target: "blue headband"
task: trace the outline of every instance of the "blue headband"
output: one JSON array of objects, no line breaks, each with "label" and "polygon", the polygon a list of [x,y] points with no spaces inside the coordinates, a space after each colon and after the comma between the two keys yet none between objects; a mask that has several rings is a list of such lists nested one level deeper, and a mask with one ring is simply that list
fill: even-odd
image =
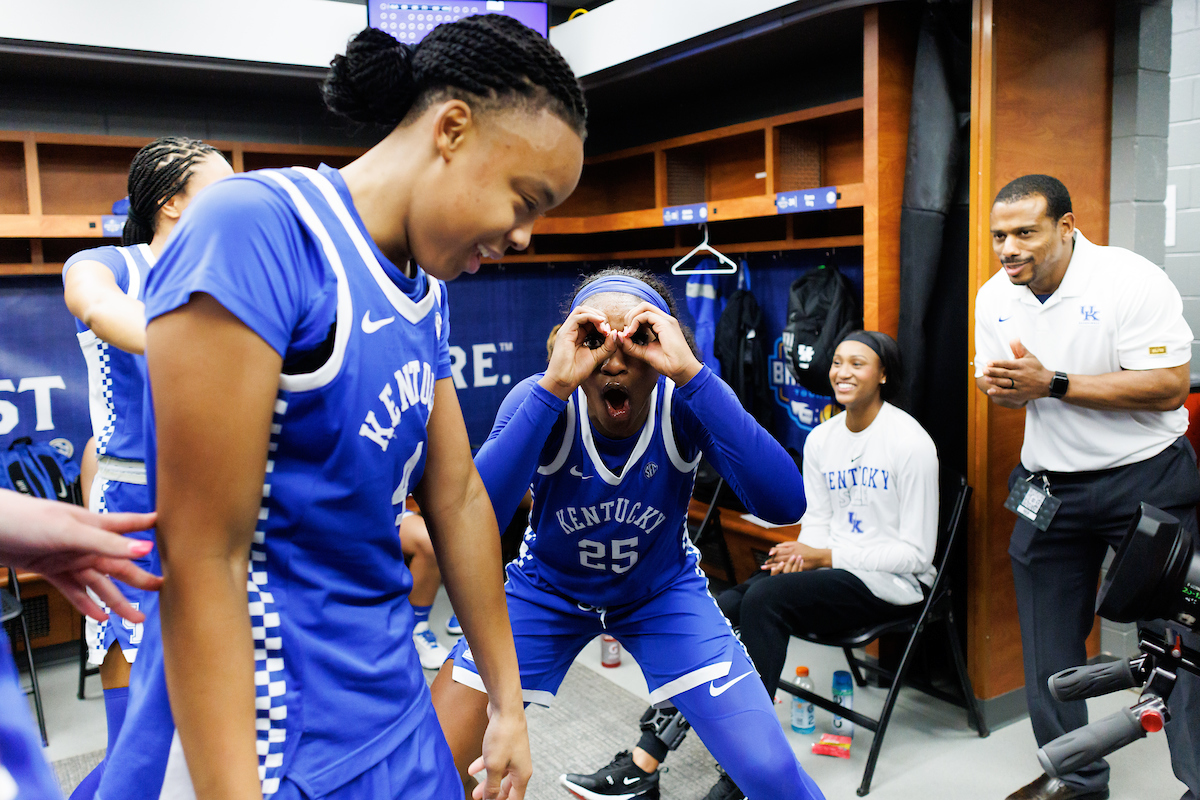
[{"label": "blue headband", "polygon": [[574,299],[570,308],[572,312],[588,298],[596,294],[613,292],[633,295],[650,303],[670,316],[671,312],[663,297],[649,285],[642,281],[628,276],[614,275],[601,278],[585,286]]}]

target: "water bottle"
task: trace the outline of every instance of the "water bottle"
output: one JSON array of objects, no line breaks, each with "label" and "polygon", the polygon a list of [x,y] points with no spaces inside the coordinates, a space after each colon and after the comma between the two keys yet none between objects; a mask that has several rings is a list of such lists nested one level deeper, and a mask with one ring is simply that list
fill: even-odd
[{"label": "water bottle", "polygon": [[[848,671],[835,671],[833,675],[832,693],[834,702],[848,710],[853,709],[853,681],[851,675]],[[853,724],[850,720],[834,715],[833,720],[834,733],[845,736],[853,736]]]},{"label": "water bottle", "polygon": [[[793,696],[791,708],[791,726],[794,732],[805,734],[815,733],[815,713],[813,704],[799,697]],[[797,666],[796,671],[796,684],[801,688],[815,693],[815,687],[809,676],[809,669],[805,666]]]}]

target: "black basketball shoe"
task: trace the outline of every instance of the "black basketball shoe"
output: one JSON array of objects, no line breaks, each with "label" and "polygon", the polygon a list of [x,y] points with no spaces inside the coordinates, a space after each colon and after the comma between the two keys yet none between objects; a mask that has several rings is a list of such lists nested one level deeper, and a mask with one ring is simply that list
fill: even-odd
[{"label": "black basketball shoe", "polygon": [[704,800],[746,800],[746,796],[736,785],[723,769],[718,765],[717,769],[720,773],[720,778],[705,796]]},{"label": "black basketball shoe", "polygon": [[649,800],[659,800],[659,774],[665,767],[648,774],[633,763],[631,751],[620,751],[608,765],[590,775],[570,774],[561,775],[559,781],[571,794],[583,800],[631,800],[635,798],[645,798]]}]

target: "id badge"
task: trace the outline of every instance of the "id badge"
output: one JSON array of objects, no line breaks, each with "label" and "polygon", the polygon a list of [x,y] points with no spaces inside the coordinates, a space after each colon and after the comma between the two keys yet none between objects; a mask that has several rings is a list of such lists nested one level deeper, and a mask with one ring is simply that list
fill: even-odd
[{"label": "id badge", "polygon": [[1040,476],[1042,487],[1035,485],[1035,475],[1031,475],[1027,480],[1017,484],[1010,493],[1004,503],[1004,507],[1024,518],[1041,531],[1047,530],[1062,501],[1051,495],[1048,482],[1044,475]]}]

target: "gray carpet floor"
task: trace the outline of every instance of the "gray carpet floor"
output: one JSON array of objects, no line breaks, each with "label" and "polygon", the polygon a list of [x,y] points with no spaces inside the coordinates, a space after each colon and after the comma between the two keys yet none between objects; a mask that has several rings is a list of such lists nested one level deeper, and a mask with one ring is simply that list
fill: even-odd
[{"label": "gray carpet floor", "polygon": [[58,760],[52,763],[55,774],[63,791],[64,797],[68,797],[75,788],[92,770],[104,758],[105,750],[96,751]]},{"label": "gray carpet floor", "polygon": [[[633,748],[640,734],[637,723],[646,707],[645,703],[589,669],[576,665],[570,670],[551,708],[530,707],[527,714],[534,771],[526,796],[528,800],[569,800],[570,796],[558,783],[559,775],[566,772],[589,773],[607,764],[618,751]],[[670,753],[665,763],[667,770],[660,778],[662,800],[700,800],[718,779],[714,760],[695,734],[689,734],[677,751]]]},{"label": "gray carpet floor", "polygon": [[[527,713],[534,773],[526,794],[527,800],[569,800],[570,796],[558,783],[559,775],[566,772],[591,772],[605,765],[619,750],[632,749],[639,735],[637,723],[645,707],[645,703],[587,668],[576,666],[570,670],[551,708],[530,707]],[[677,751],[670,754],[660,784],[662,800],[700,800],[716,780],[715,762],[695,735],[689,735]],[[103,750],[55,761],[53,766],[66,797],[103,757]]]}]

